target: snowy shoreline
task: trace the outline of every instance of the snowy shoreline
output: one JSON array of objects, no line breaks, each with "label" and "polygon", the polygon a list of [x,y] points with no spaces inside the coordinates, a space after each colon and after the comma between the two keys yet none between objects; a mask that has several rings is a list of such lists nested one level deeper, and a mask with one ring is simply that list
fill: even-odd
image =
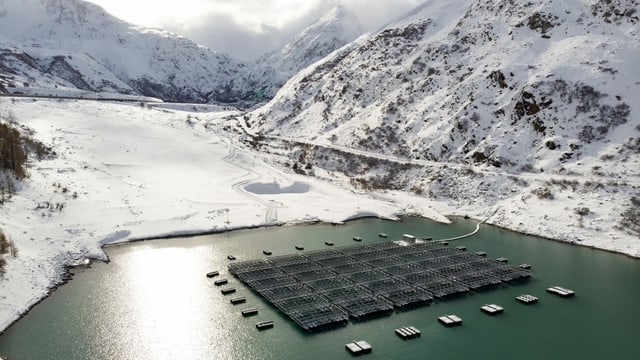
[{"label": "snowy shoreline", "polygon": [[[27,306],[27,310],[19,314],[14,318],[6,319],[0,325],[0,336],[7,331],[21,319],[28,314],[30,310],[45,300],[60,287],[73,280],[73,270],[79,268],[91,268],[93,261],[110,262],[108,255],[104,250],[105,248],[125,246],[140,242],[153,241],[160,241],[172,238],[184,238],[220,234],[236,231],[285,226],[309,226],[319,224],[344,225],[349,222],[370,218],[379,218],[371,216],[364,216],[349,219],[342,222],[324,222],[320,221],[297,223],[292,223],[269,225],[260,225],[249,227],[242,227],[234,229],[218,231],[211,231],[166,235],[153,236],[146,238],[139,238],[126,240],[103,245],[101,248],[104,252],[107,258],[100,258],[90,259],[90,263],[74,265],[62,265],[62,277],[61,281],[53,285],[45,295],[39,298],[33,303]],[[484,221],[471,217],[471,219],[479,221],[479,225],[485,224],[491,226],[507,231],[522,235],[535,236],[549,241],[553,241],[574,246],[579,246],[598,251],[604,251],[615,255],[619,255],[640,260],[640,256],[613,250],[599,248],[591,245],[586,244],[572,243],[565,241],[533,234],[528,234],[493,224],[487,219]],[[402,218],[415,216],[436,221],[427,217],[416,215],[405,215],[399,214],[398,219],[384,218],[384,220],[395,221],[402,221]],[[446,218],[455,217],[463,218],[463,215],[451,215]]]},{"label": "snowy shoreline", "polygon": [[[346,176],[316,167],[314,178],[283,171],[276,163],[281,160],[276,155],[248,152],[223,130],[225,113],[197,113],[175,109],[155,109],[133,104],[70,100],[42,100],[0,98],[0,114],[11,112],[17,123],[34,129],[34,137],[53,148],[58,154],[56,158],[31,164],[30,178],[10,201],[0,207],[0,228],[18,246],[18,257],[7,257],[6,273],[0,281],[0,334],[62,283],[71,266],[84,264],[88,259],[107,260],[103,246],[145,239],[196,235],[270,226],[288,226],[323,222],[336,224],[363,217],[395,219],[399,216],[419,216],[437,221],[449,222],[443,214],[484,218],[495,209],[500,209],[487,223],[508,230],[623,254],[640,259],[640,240],[614,228],[613,220],[622,191],[611,193],[601,190],[595,198],[579,198],[569,189],[555,191],[556,201],[538,201],[529,191],[540,184],[533,178],[528,186],[503,199],[487,196],[483,201],[451,200],[435,200],[399,191],[364,191],[353,188]],[[578,219],[571,209],[586,205],[592,209],[591,215]],[[474,193],[474,182],[459,192]],[[66,204],[61,211],[44,204]]]}]

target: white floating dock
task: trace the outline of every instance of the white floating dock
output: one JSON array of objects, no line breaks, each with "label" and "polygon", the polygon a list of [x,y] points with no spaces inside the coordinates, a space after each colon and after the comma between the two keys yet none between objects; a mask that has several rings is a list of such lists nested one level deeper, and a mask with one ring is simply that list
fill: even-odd
[{"label": "white floating dock", "polygon": [[387,238],[388,236],[388,234],[384,233],[379,233],[378,236],[382,238]]},{"label": "white floating dock", "polygon": [[410,244],[415,244],[416,242],[416,238],[414,235],[408,234],[403,234],[403,238],[402,239],[405,243]]},{"label": "white floating dock", "polygon": [[354,355],[357,355],[361,353],[362,351],[362,350],[359,346],[352,342],[352,343],[345,344],[345,347],[348,352]]},{"label": "white floating dock", "polygon": [[504,263],[508,263],[508,258],[504,257],[500,257],[496,259],[496,261]]},{"label": "white floating dock", "polygon": [[529,264],[520,264],[518,267],[522,269],[527,270],[531,269],[531,265]]},{"label": "white floating dock", "polygon": [[418,337],[420,337],[421,333],[418,329],[412,326],[406,326],[408,327],[404,327],[396,329],[395,328],[395,333],[403,339],[412,339]]},{"label": "white floating dock", "polygon": [[546,291],[557,295],[565,298],[567,297],[571,297],[575,295],[575,291],[558,286],[552,286],[554,287],[547,288]]},{"label": "white floating dock", "polygon": [[486,257],[487,255],[487,253],[483,251],[479,251],[475,253],[477,255],[482,257]]},{"label": "white floating dock", "polygon": [[522,294],[524,295],[520,295],[515,298],[518,301],[525,304],[531,304],[536,303],[538,302],[538,298],[534,296],[526,294]]},{"label": "white floating dock", "polygon": [[504,308],[498,305],[494,304],[488,304],[483,306],[479,309],[484,312],[490,315],[495,315],[500,314],[504,312]]},{"label": "white floating dock", "polygon": [[360,355],[370,353],[372,352],[372,346],[367,342],[363,340],[359,340],[361,341],[356,341],[346,344],[345,345],[346,350],[353,355]]},{"label": "white floating dock", "polygon": [[466,251],[467,249],[467,247],[465,246],[457,246],[456,249],[462,251]]},{"label": "white floating dock", "polygon": [[448,327],[461,325],[464,321],[459,317],[455,315],[443,315],[445,316],[438,317],[438,321],[442,323],[444,325]]}]

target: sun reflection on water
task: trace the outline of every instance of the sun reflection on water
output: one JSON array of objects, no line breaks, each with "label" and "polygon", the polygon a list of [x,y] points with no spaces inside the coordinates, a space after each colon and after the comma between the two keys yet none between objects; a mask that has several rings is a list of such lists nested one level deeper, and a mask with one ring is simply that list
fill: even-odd
[{"label": "sun reflection on water", "polygon": [[203,275],[207,265],[196,251],[176,248],[143,248],[128,253],[124,259],[129,270],[122,279],[122,301],[129,313],[125,318],[132,321],[124,326],[131,326],[130,333],[135,339],[125,351],[128,359],[205,359],[235,359],[234,342],[230,332],[230,315],[218,297],[217,290],[212,288]]}]

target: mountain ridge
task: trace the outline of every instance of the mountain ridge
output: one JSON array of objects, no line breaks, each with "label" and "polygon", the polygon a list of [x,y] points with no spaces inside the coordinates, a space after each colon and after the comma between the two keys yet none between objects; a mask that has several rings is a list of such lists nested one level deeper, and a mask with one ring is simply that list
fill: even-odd
[{"label": "mountain ridge", "polygon": [[[637,0],[599,1],[530,2],[465,0],[459,2],[431,1],[392,25],[367,37],[363,37],[298,73],[263,107],[228,120],[228,127],[247,134],[246,145],[275,158],[278,164],[292,171],[332,181],[333,176],[344,176],[353,187],[364,192],[375,190],[399,190],[421,195],[432,201],[446,201],[456,214],[482,209],[499,208],[493,223],[515,230],[575,242],[583,241],[558,229],[578,226],[585,236],[603,235],[602,241],[614,243],[620,232],[640,237],[638,210],[640,167],[640,63]],[[586,197],[600,198],[600,209],[583,210]],[[551,219],[546,210],[563,207],[565,211]],[[536,228],[529,225],[531,217],[540,220]],[[612,210],[608,204],[618,204],[622,211]]]},{"label": "mountain ridge", "polygon": [[[595,15],[571,14],[571,9],[591,9],[582,2],[573,1],[570,5],[553,7],[550,2],[531,7],[503,6],[510,2],[498,1],[495,8],[467,0],[469,9],[456,19],[445,24],[428,16],[437,12],[427,7],[417,21],[384,30],[356,44],[342,54],[335,54],[291,82],[266,106],[251,113],[250,125],[264,134],[292,134],[307,139],[367,150],[378,147],[380,152],[412,158],[503,166],[518,171],[523,168],[544,168],[548,165],[534,162],[529,153],[521,153],[512,164],[514,147],[501,144],[498,133],[520,123],[528,125],[520,129],[535,141],[536,151],[542,156],[547,150],[558,152],[558,158],[550,167],[558,167],[561,158],[571,152],[572,140],[582,143],[603,139],[607,132],[629,123],[631,113],[638,113],[635,93],[616,89],[639,87],[633,82],[634,64],[631,60],[638,52],[638,35],[629,27],[621,30],[603,21],[579,27],[562,26],[568,22],[594,21]],[[380,144],[372,139],[385,139],[393,134],[402,134],[398,140]],[[594,31],[609,31],[610,35],[586,36],[592,26]],[[569,135],[560,129],[564,123],[574,127]],[[584,118],[584,125],[569,119]],[[592,78],[584,78],[584,73],[592,73]],[[512,43],[525,45],[513,48]],[[577,65],[573,58],[582,58]],[[561,103],[572,104],[564,108]]]},{"label": "mountain ridge", "polygon": [[[317,60],[349,41],[356,35],[341,34],[342,26],[346,30],[349,26],[340,22],[352,19],[344,8],[332,9],[336,16],[329,18],[331,12],[298,36],[298,43],[289,43],[285,49],[267,56],[260,63],[245,62],[224,53],[203,47],[186,38],[163,30],[147,28],[129,24],[110,15],[97,5],[79,0],[1,0],[0,5],[0,45],[3,64],[0,68],[0,83],[4,89],[27,87],[49,89],[61,87],[86,91],[109,92],[153,97],[173,102],[235,103],[241,106],[248,105],[270,98],[292,73]],[[326,29],[337,29],[326,39],[321,38]],[[320,45],[313,48],[313,42]]]}]

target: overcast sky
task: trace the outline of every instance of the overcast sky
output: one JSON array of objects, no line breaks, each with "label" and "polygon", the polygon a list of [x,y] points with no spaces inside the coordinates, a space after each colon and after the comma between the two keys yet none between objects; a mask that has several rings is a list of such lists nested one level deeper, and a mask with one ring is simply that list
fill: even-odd
[{"label": "overcast sky", "polygon": [[355,13],[366,31],[372,30],[406,13],[425,0],[241,0],[87,0],[98,4],[117,17],[132,23],[145,26],[162,28],[187,37],[212,49],[224,51],[242,59],[249,60],[270,51],[278,49],[285,44],[329,9],[337,4],[343,4]]}]

